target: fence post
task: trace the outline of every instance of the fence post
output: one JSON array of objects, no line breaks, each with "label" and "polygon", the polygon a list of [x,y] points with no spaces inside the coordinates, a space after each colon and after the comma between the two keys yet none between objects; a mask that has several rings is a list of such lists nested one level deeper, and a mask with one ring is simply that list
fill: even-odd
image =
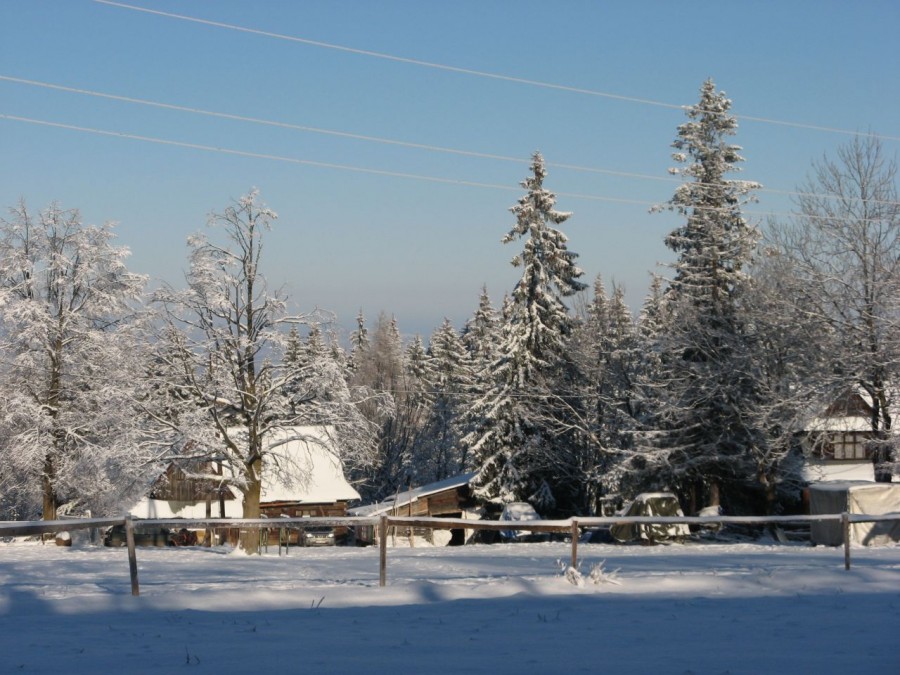
[{"label": "fence post", "polygon": [[126,537],[126,541],[128,552],[131,586],[131,592],[133,596],[139,596],[139,587],[135,545],[133,521],[131,515],[127,514],[124,519]]},{"label": "fence post", "polygon": [[387,537],[388,533],[387,516],[383,515],[380,517],[379,530],[380,564],[380,569],[379,586],[383,588],[386,584],[386,572],[387,550]]},{"label": "fence post", "polygon": [[851,565],[850,550],[850,526],[849,513],[845,511],[842,514],[842,526],[844,546],[845,570],[850,570]]},{"label": "fence post", "polygon": [[577,569],[577,549],[579,530],[577,520],[573,517],[571,524],[572,547],[571,560],[571,566],[573,569]]}]

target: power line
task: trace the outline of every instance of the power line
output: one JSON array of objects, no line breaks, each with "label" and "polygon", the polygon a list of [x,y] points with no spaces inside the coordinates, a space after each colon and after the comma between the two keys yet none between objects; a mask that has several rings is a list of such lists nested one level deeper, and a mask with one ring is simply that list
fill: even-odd
[{"label": "power line", "polygon": [[[520,192],[522,187],[432,176],[411,173],[319,161],[187,142],[69,124],[0,113],[1,119],[104,136],[147,142],[156,144],[272,161],[376,175],[423,181],[442,184]],[[565,192],[554,192],[555,195],[572,199],[636,205],[667,210],[666,204],[661,205],[657,202]],[[742,211],[743,216],[794,217],[795,213]],[[861,222],[879,222],[881,219],[857,219]],[[818,220],[843,220],[839,217],[823,217]],[[708,211],[731,211],[731,209],[719,209],[709,207]]]},{"label": "power line", "polygon": [[[519,157],[426,144],[316,127],[204,109],[159,101],[97,91],[0,74],[0,81],[8,82],[127,103],[236,121],[306,132],[441,153],[521,164],[527,160]],[[617,176],[621,177],[681,184],[681,179],[665,176],[660,176],[548,161],[546,166],[568,170]],[[839,198],[831,195],[817,195],[801,192],[760,187],[754,191],[789,196]],[[871,204],[886,204],[897,205],[897,202],[868,200]],[[704,183],[693,183],[700,186]]]},{"label": "power line", "polygon": [[508,190],[518,189],[511,186],[444,178],[401,172],[310,160],[266,153],[247,151],[154,137],[94,128],[0,113],[0,118],[9,120],[106,136],[136,140],[158,144],[274,161],[372,174],[430,181],[434,182]]},{"label": "power line", "polygon": [[[554,83],[466,68],[357,48],[279,33],[257,29],[128,4],[111,0],[92,0],[96,3],[153,15],[271,38],[380,59],[466,75],[591,96],[670,109],[686,110],[694,106],[675,104],[649,99]],[[738,119],[774,125],[854,136],[864,136],[868,133],[819,125],[809,124],[748,115],[733,115]],[[883,140],[900,141],[899,136],[879,136]]]},{"label": "power line", "polygon": [[[351,139],[463,156],[509,162],[520,164],[528,160],[517,157],[400,140],[284,122],[192,107],[146,99],[114,94],[4,75],[0,75],[0,80],[4,81],[111,100],[231,120]],[[547,166],[582,172],[587,172],[658,181],[679,183],[679,179],[569,164],[548,162]]]}]

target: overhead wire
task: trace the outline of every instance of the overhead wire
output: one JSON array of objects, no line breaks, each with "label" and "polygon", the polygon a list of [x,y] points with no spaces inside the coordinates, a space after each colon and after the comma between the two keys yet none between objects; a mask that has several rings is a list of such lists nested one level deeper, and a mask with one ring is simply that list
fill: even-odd
[{"label": "overhead wire", "polygon": [[[258,29],[139,6],[113,0],[93,0],[95,3],[168,18],[318,47],[369,57],[461,74],[531,86],[663,108],[685,110],[694,106],[664,102],[645,98],[624,95],[592,89],[524,78],[390,54]],[[832,127],[743,114],[734,114],[736,119],[781,126],[854,136],[866,136],[868,133]],[[883,140],[900,141],[900,136],[880,136]]]},{"label": "overhead wire", "polygon": [[[448,178],[420,174],[314,160],[202,144],[77,125],[22,116],[0,113],[0,119],[109,137],[141,141],[156,144],[251,158],[367,174],[415,180],[442,184],[520,192],[521,188],[517,186]],[[668,211],[667,203],[577,193],[553,191],[553,195],[574,199],[644,206]],[[753,211],[743,210],[741,214],[749,216],[793,217],[798,214],[772,211]],[[732,212],[730,208],[719,209],[706,207],[708,211],[723,211]],[[841,220],[841,218],[820,216],[818,220]],[[859,219],[860,222],[877,222],[882,219]]]},{"label": "overhead wire", "polygon": [[[199,108],[135,97],[120,95],[0,74],[0,81],[4,81],[111,100],[212,117],[306,132],[422,150],[477,158],[519,163],[524,161],[522,157],[518,157],[387,138],[382,137],[304,125]],[[670,177],[626,172],[617,170],[554,162],[547,162],[548,166],[576,171],[668,182],[680,182]]]},{"label": "overhead wire", "polygon": [[[427,144],[304,125],[188,106],[178,104],[87,89],[0,74],[1,81],[127,103],[241,122],[382,144],[440,153],[521,164],[524,160],[520,157]],[[679,184],[681,179],[670,176],[660,176],[566,163],[547,161],[547,167],[590,173]],[[760,187],[753,192],[803,197],[824,196],[795,191]],[[868,200],[872,204],[899,204],[891,201]]]}]

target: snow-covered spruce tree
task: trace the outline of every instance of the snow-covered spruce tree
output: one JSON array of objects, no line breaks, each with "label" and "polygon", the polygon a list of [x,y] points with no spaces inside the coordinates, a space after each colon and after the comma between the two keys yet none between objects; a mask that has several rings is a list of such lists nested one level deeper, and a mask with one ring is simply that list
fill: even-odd
[{"label": "snow-covered spruce tree", "polygon": [[0,449],[0,492],[14,491],[29,501],[16,508],[21,516],[40,512],[44,519],[55,519],[60,508],[108,513],[120,507],[119,500],[150,457],[140,441],[141,426],[132,394],[140,357],[131,329],[146,279],[129,272],[125,265],[128,249],[114,246],[112,226],[85,226],[76,210],[64,210],[55,204],[35,215],[22,203],[0,222],[0,343],[4,355],[2,367],[4,440]]},{"label": "snow-covered spruce tree", "polygon": [[614,286],[612,300],[607,295],[602,280],[600,276],[595,280],[593,298],[582,312],[581,320],[571,340],[570,350],[582,376],[578,385],[581,421],[573,450],[573,464],[578,467],[579,478],[575,481],[581,486],[580,502],[583,513],[602,513],[604,504],[617,500],[621,486],[616,468],[623,454],[627,455],[632,446],[640,405],[636,390],[643,354],[639,353],[635,323],[625,302],[622,286]]},{"label": "snow-covered spruce tree", "polygon": [[745,269],[752,257],[758,236],[756,228],[748,224],[740,210],[758,184],[725,178],[738,169],[741,148],[728,142],[738,126],[730,112],[731,102],[709,79],[701,87],[699,103],[686,111],[689,121],[679,126],[673,158],[684,167],[672,170],[686,178],[664,208],[684,216],[684,223],[669,234],[664,242],[678,257],[666,295],[668,321],[659,333],[660,371],[653,385],[656,433],[645,436],[645,459],[652,459],[648,467],[654,480],[680,491],[694,509],[700,498],[709,506],[719,506],[721,490],[730,490],[731,506],[737,508],[739,488],[749,485],[755,476],[752,459],[754,448],[765,446],[765,435],[757,425],[757,410],[761,403],[750,326],[740,301],[749,288]]},{"label": "snow-covered spruce tree", "polygon": [[463,342],[470,354],[473,367],[477,373],[484,372],[493,361],[496,354],[499,332],[499,315],[492,305],[485,285],[480,295],[478,307],[470,319],[466,322],[462,335]]},{"label": "snow-covered spruce tree", "polygon": [[[265,454],[275,455],[265,471],[285,471],[288,478],[296,468],[279,461],[278,452],[266,443],[269,433],[278,429],[293,429],[308,422],[337,424],[331,399],[334,390],[314,372],[322,363],[320,359],[311,360],[307,348],[300,353],[296,341],[289,341],[288,327],[305,319],[287,315],[285,299],[277,293],[270,293],[261,267],[264,235],[277,215],[262,203],[254,189],[219,213],[210,214],[209,225],[222,229],[223,244],[199,234],[189,238],[190,268],[187,276],[188,288],[182,291],[164,287],[155,296],[163,310],[156,354],[164,372],[178,373],[178,387],[189,396],[174,422],[159,417],[160,426],[170,425],[173,446],[189,449],[193,458],[221,461],[232,472],[234,485],[243,493],[243,517],[259,518]],[[241,539],[242,549],[256,552],[259,539],[248,534]],[[299,363],[283,359],[288,344],[293,355],[301,357]],[[342,373],[326,369],[334,381],[342,380]]]},{"label": "snow-covered spruce tree", "polygon": [[[417,334],[409,344],[406,349],[405,359],[407,371],[413,384],[417,386],[426,386],[426,377],[429,358],[423,341],[421,335]],[[427,396],[429,392],[423,390],[423,394]]]},{"label": "snow-covered spruce tree", "polygon": [[796,280],[793,298],[797,307],[816,322],[818,342],[831,356],[831,363],[820,370],[819,377],[833,401],[848,391],[860,390],[871,407],[872,452],[877,456],[880,479],[890,479],[893,452],[891,432],[898,409],[897,383],[900,378],[900,201],[898,197],[896,160],[888,156],[879,137],[859,135],[838,149],[835,158],[826,156],[814,164],[811,176],[798,189],[796,216],[788,223],[773,223],[773,247],[790,262]]},{"label": "snow-covered spruce tree", "polygon": [[368,332],[365,322],[365,318],[361,309],[356,317],[357,329],[351,333],[349,338],[351,350],[347,365],[351,375],[356,372],[362,359],[370,347]]},{"label": "snow-covered spruce tree", "polygon": [[566,407],[559,395],[569,384],[572,367],[566,353],[566,341],[572,329],[572,319],[563,300],[586,287],[578,279],[583,273],[576,265],[577,254],[568,250],[566,236],[555,227],[566,221],[572,214],[555,210],[555,195],[542,186],[546,173],[541,153],[534,153],[531,174],[521,185],[528,191],[511,210],[517,221],[502,241],[507,244],[524,237],[523,251],[514,257],[512,264],[522,269],[522,276],[513,291],[503,323],[498,355],[491,367],[492,388],[473,408],[473,429],[463,442],[469,447],[471,466],[477,471],[475,487],[483,497],[498,502],[529,501],[545,512],[555,507],[554,488],[560,475],[558,438],[566,426],[561,418]]},{"label": "snow-covered spruce tree", "polygon": [[430,340],[425,380],[428,391],[429,409],[418,454],[421,458],[416,467],[418,482],[427,483],[457,475],[463,471],[467,465],[465,450],[461,440],[465,434],[465,412],[471,403],[471,392],[476,378],[469,353],[461,338],[447,318],[435,331]]}]

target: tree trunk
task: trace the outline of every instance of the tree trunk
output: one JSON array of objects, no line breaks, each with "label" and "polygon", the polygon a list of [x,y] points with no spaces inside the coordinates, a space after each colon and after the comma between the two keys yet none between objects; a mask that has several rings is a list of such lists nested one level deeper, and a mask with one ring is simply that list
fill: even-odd
[{"label": "tree trunk", "polygon": [[44,462],[44,466],[42,476],[42,491],[43,495],[42,520],[57,520],[57,513],[58,501],[55,490],[55,468],[52,456],[46,455]]},{"label": "tree trunk", "polygon": [[[765,515],[775,515],[776,505],[776,484],[764,467],[759,467],[757,479],[764,491],[765,507]],[[774,467],[769,470],[774,473]]]},{"label": "tree trunk", "polygon": [[708,502],[706,506],[715,506],[717,507],[721,505],[720,488],[718,480],[714,479],[709,482]]},{"label": "tree trunk", "polygon": [[[246,487],[244,488],[243,507],[243,518],[256,519],[260,518],[260,508],[262,469],[262,459],[258,457],[245,466]],[[259,553],[259,529],[242,530],[239,544],[241,549],[247,553]]]}]

